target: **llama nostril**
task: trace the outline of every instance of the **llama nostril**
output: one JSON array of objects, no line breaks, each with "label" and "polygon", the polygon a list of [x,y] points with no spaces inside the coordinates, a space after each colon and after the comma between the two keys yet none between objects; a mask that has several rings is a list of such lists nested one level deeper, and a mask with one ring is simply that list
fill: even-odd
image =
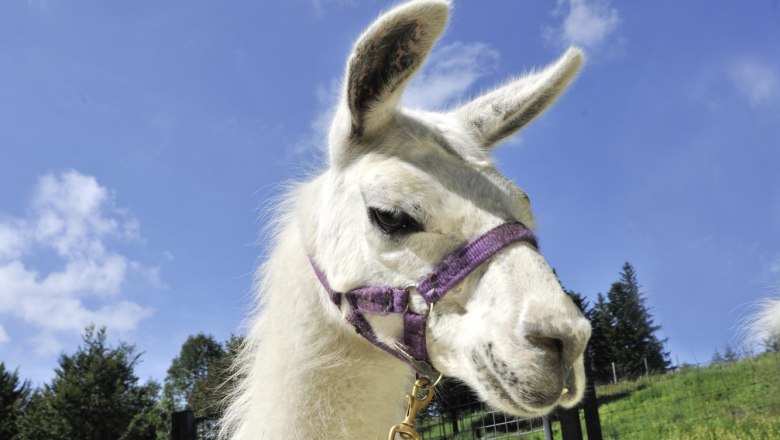
[{"label": "llama nostril", "polygon": [[527,335],[526,338],[531,344],[547,352],[558,356],[562,356],[564,347],[564,343],[561,339],[557,338],[548,337],[532,335]]}]

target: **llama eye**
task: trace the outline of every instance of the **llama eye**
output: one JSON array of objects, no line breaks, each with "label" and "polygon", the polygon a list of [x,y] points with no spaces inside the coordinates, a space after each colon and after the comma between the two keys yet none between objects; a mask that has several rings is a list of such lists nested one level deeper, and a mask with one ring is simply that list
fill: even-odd
[{"label": "llama eye", "polygon": [[376,208],[369,208],[369,215],[371,219],[380,229],[386,233],[391,234],[402,232],[417,232],[422,230],[421,225],[405,212],[396,210],[391,211],[387,211]]}]

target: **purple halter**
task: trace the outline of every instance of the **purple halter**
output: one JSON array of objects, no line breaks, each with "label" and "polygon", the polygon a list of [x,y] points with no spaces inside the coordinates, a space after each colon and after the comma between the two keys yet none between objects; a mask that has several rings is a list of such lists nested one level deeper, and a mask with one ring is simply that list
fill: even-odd
[{"label": "purple halter", "polygon": [[[437,373],[432,367],[427,349],[425,331],[428,313],[420,314],[412,312],[408,307],[411,289],[418,291],[429,307],[429,313],[434,304],[475,269],[502,249],[513,243],[526,242],[538,248],[536,236],[520,222],[507,222],[498,226],[452,252],[423,279],[416,285],[403,288],[376,286],[360,287],[344,293],[334,291],[330,286],[325,275],[310,256],[310,261],[319,280],[329,295],[332,302],[340,309],[342,297],[346,298],[350,308],[346,320],[353,325],[357,333],[376,346],[411,366],[420,374],[433,379]],[[403,314],[404,328],[403,342],[396,342],[394,347],[390,347],[378,339],[365,314],[387,315],[391,313]]]}]

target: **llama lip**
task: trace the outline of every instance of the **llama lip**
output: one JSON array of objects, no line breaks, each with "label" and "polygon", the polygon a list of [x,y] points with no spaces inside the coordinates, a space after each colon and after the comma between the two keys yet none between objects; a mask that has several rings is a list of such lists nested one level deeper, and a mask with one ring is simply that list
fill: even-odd
[{"label": "llama lip", "polygon": [[[564,396],[563,389],[570,387],[564,385],[563,380],[551,380],[547,377],[521,377],[519,372],[511,370],[505,362],[496,359],[489,344],[490,349],[484,350],[484,355],[473,351],[472,360],[479,376],[480,387],[484,392],[483,398],[502,411],[516,415],[533,417],[547,414]],[[542,386],[541,383],[556,384],[552,386]],[[534,375],[533,370],[528,369],[528,373]],[[562,375],[552,374],[560,378]]]}]

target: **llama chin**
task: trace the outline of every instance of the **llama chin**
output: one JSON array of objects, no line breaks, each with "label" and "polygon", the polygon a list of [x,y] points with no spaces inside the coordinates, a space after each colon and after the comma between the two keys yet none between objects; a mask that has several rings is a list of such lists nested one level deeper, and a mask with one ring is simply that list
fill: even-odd
[{"label": "llama chin", "polygon": [[[398,107],[402,92],[444,30],[451,4],[443,0],[416,0],[401,4],[382,15],[358,38],[348,59],[341,95],[329,133],[328,162],[321,175],[295,186],[277,212],[270,254],[257,273],[257,310],[235,369],[239,384],[230,397],[220,427],[223,439],[386,438],[388,429],[402,418],[404,397],[415,374],[411,368],[357,334],[348,322],[356,307],[332,292],[349,292],[364,286],[389,286],[395,289],[417,284],[454,251],[503,224],[516,223],[532,230],[534,223],[528,196],[492,166],[492,149],[546,110],[572,82],[584,59],[580,50],[572,47],[550,66],[518,78],[449,112],[437,113]],[[526,239],[502,248],[461,279],[432,307],[420,292],[411,292],[404,313],[424,314],[424,338],[432,367],[471,386],[487,403],[515,415],[541,415],[558,406],[571,407],[579,401],[584,391],[583,353],[591,332],[590,325],[564,291],[534,242]],[[379,342],[390,347],[403,336],[404,322],[398,314],[364,316]]]}]

